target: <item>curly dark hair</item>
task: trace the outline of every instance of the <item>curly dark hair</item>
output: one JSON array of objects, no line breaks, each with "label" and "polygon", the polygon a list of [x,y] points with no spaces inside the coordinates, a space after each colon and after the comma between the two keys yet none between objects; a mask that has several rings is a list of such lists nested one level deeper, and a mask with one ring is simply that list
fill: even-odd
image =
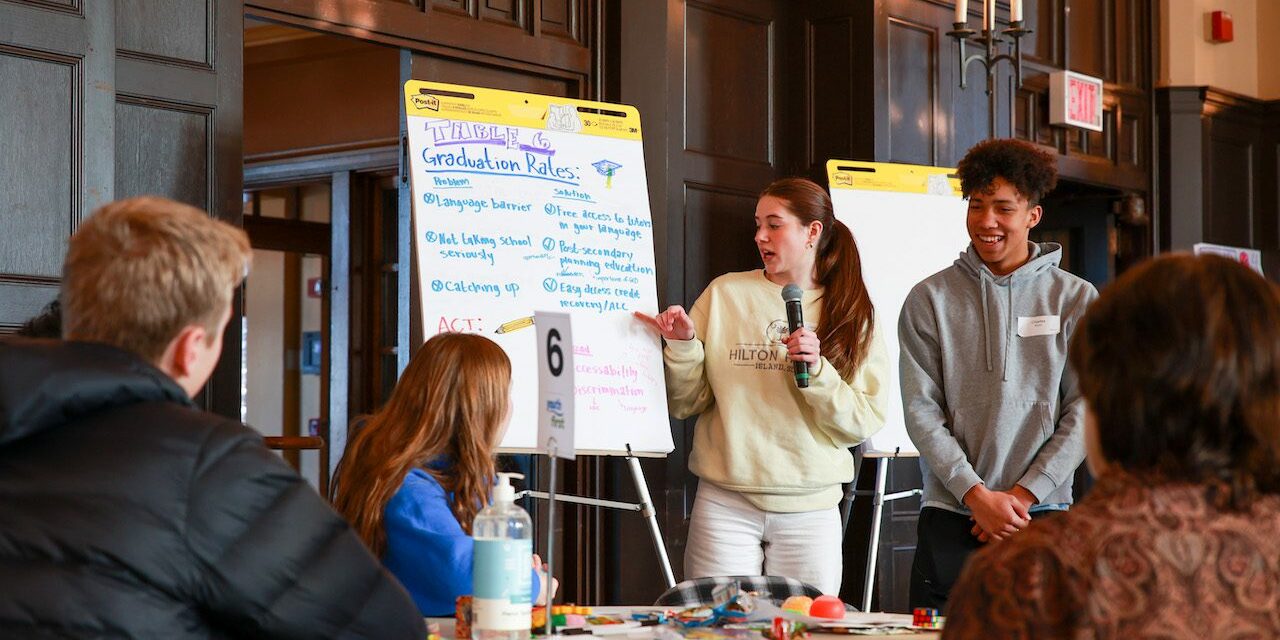
[{"label": "curly dark hair", "polygon": [[1125,470],[1180,482],[1198,482],[1227,489],[1215,492],[1214,501],[1243,509],[1260,493],[1280,494],[1280,288],[1246,267],[1220,256],[1192,256],[1183,254],[1156,258],[1130,270],[1105,289],[1080,322],[1070,346],[1070,362],[1079,377],[1081,391],[1096,418],[1098,441],[1105,461]]},{"label": "curly dark hair", "polygon": [[1022,196],[1026,197],[1030,206],[1038,205],[1042,198],[1057,185],[1057,171],[1055,158],[1032,143],[1015,139],[990,139],[973,146],[957,166],[963,197],[968,198],[974,193],[986,192],[998,176],[1013,186]]}]

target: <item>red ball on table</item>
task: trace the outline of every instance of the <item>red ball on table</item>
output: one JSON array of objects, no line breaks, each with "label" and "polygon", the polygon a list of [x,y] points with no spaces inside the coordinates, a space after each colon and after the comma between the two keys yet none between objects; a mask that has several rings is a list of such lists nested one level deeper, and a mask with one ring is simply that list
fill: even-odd
[{"label": "red ball on table", "polygon": [[836,620],[843,619],[845,612],[845,608],[844,604],[838,597],[829,595],[822,595],[814,600],[809,612],[809,616]]}]

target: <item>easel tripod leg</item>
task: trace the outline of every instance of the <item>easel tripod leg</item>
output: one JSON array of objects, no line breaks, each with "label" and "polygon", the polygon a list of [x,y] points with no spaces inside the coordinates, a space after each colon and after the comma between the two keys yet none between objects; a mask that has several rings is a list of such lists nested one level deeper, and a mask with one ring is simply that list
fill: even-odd
[{"label": "easel tripod leg", "polygon": [[868,548],[862,608],[864,612],[870,610],[874,585],[878,552],[888,465],[886,460],[878,459],[874,461],[877,469],[876,476],[876,482],[873,495],[872,517],[870,543]]},{"label": "easel tripod leg", "polygon": [[554,449],[549,457],[550,466],[549,471],[549,488],[547,530],[547,558],[545,570],[545,574],[548,584],[541,587],[546,589],[547,597],[545,602],[546,608],[546,619],[545,633],[548,637],[552,635],[552,620],[551,609],[554,597],[549,585],[554,576],[555,530],[555,493],[557,481],[557,459]]},{"label": "easel tripod leg", "polygon": [[669,559],[656,518],[656,514],[643,472],[638,458],[630,454],[630,446],[628,445],[628,455],[626,459],[638,492],[641,509],[641,514],[645,519],[649,527],[668,589],[676,584]]}]

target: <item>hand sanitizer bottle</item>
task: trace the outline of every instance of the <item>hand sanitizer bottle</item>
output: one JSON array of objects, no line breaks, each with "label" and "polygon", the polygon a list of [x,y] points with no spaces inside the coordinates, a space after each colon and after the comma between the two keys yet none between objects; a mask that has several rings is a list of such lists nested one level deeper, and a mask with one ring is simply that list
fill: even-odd
[{"label": "hand sanitizer bottle", "polygon": [[475,542],[473,560],[473,636],[479,640],[529,640],[531,627],[532,585],[532,522],[527,512],[514,503],[515,490],[510,483],[510,477],[524,478],[519,473],[498,473],[499,479],[493,490],[493,502],[476,516],[471,530]]}]

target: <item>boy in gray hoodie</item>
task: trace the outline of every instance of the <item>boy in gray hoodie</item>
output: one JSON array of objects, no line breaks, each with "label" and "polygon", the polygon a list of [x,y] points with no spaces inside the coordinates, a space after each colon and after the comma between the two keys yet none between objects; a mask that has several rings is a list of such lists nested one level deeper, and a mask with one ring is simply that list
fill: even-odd
[{"label": "boy in gray hoodie", "polygon": [[950,267],[918,283],[906,298],[899,322],[901,387],[907,431],[920,452],[924,491],[910,591],[911,606],[942,608],[967,556],[988,541],[1010,536],[1029,524],[1032,514],[1066,509],[1072,501],[1073,474],[1084,458],[1083,428],[1084,406],[1075,378],[1067,365],[1067,347],[1079,319],[1098,293],[1090,283],[1059,268],[1063,248],[1056,243],[1030,243],[1028,233],[1041,219],[1040,199],[1057,184],[1055,158],[1024,141],[1001,139],[984,141],[971,149],[958,165],[962,192],[969,202],[966,224],[972,244]]}]

